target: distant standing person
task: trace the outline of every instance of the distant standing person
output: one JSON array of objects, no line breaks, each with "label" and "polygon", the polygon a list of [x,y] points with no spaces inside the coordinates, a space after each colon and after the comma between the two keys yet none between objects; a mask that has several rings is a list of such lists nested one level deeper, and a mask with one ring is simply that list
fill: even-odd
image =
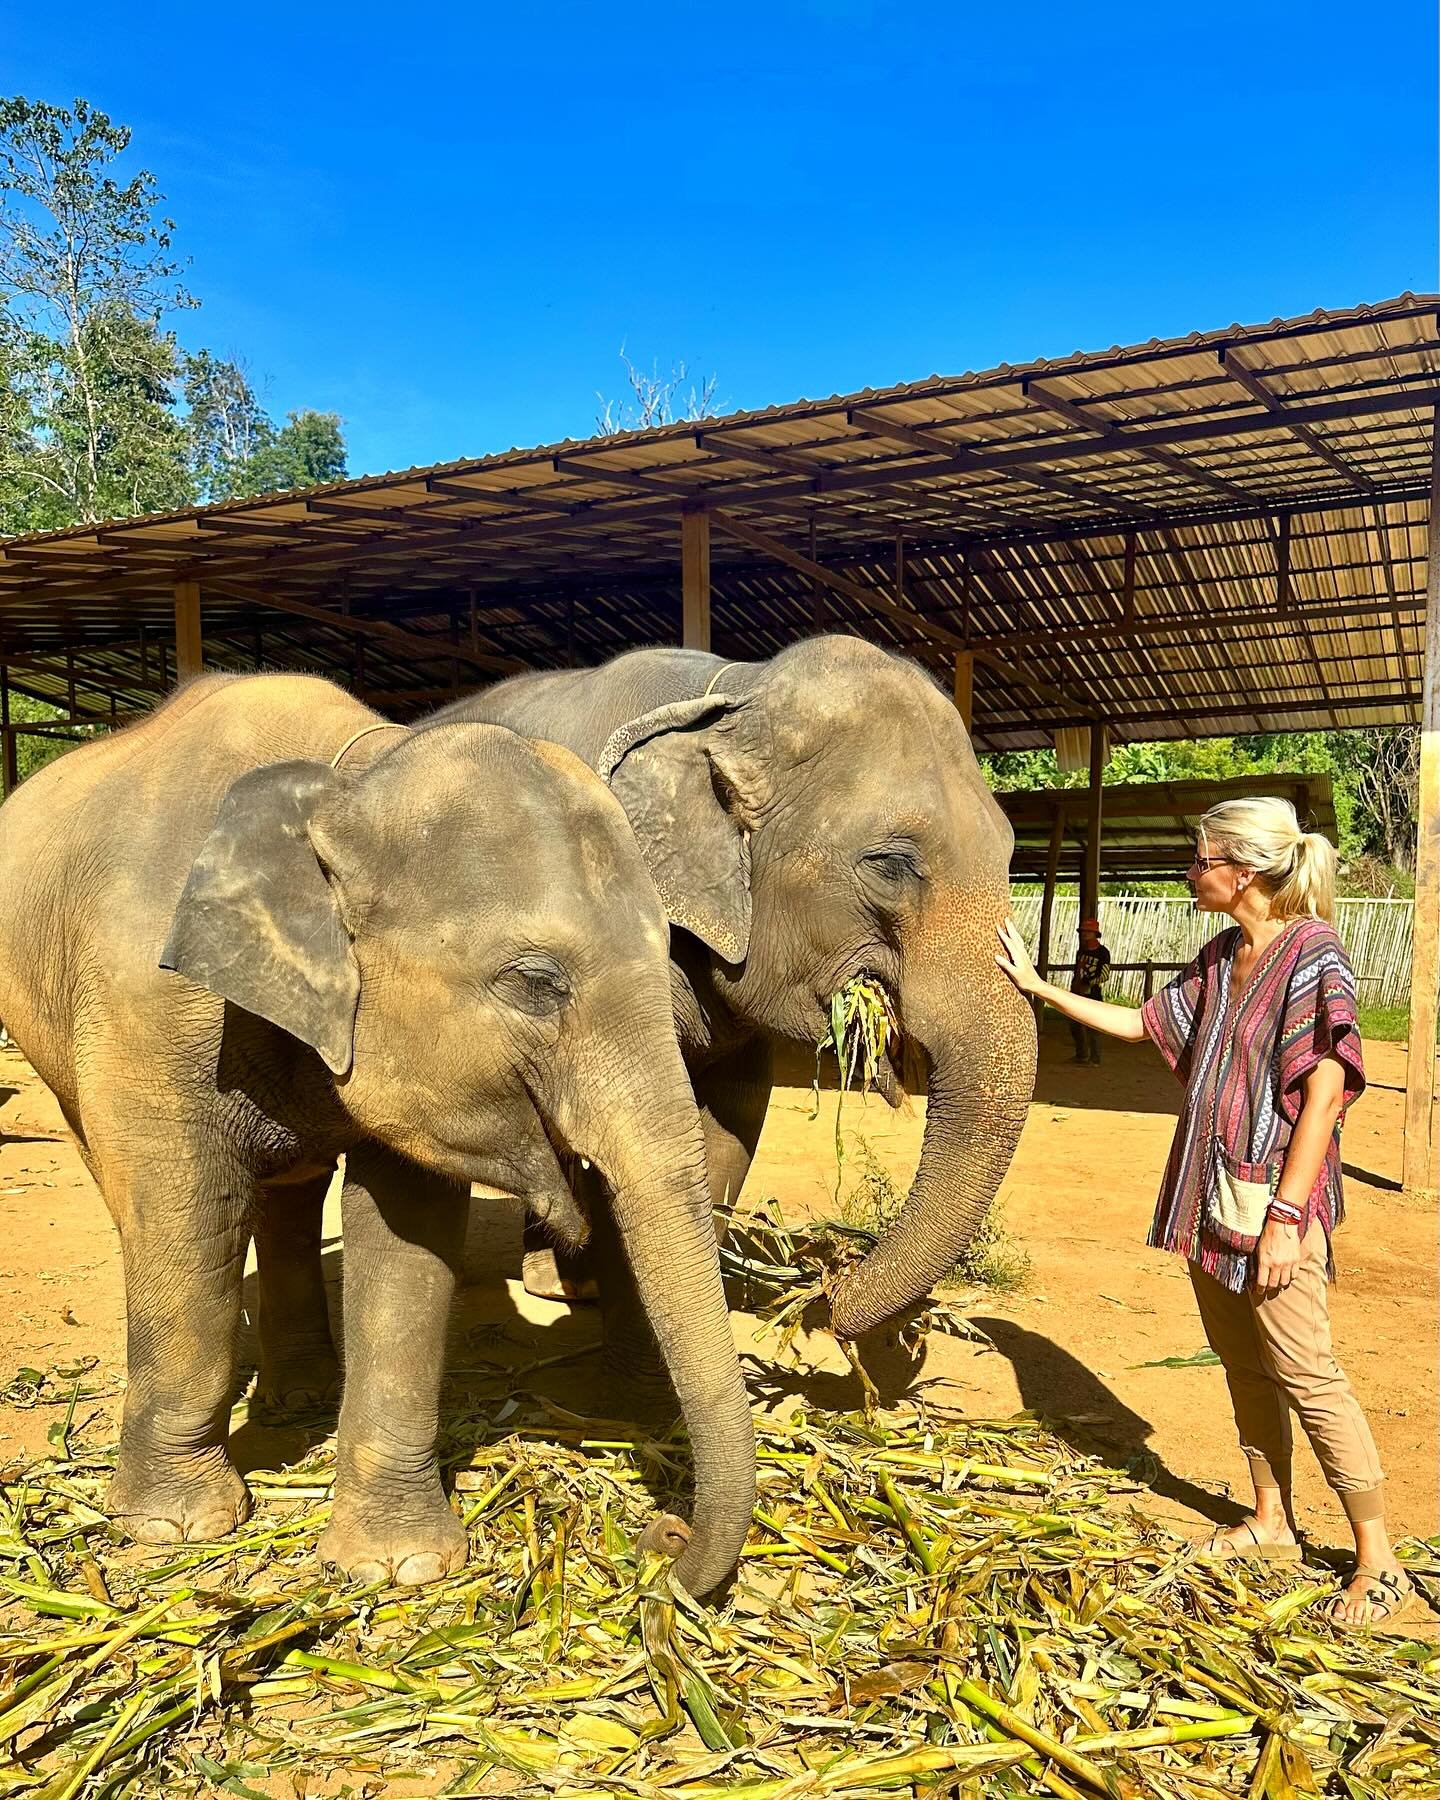
[{"label": "distant standing person", "polygon": [[[1097,918],[1087,918],[1081,922],[1079,929],[1080,946],[1071,987],[1073,993],[1098,1000],[1103,999],[1103,984],[1111,969],[1111,957],[1101,938],[1100,924]],[[1071,1019],[1070,1026],[1074,1048],[1072,1063],[1099,1066],[1101,1059],[1098,1032],[1078,1019]]]},{"label": "distant standing person", "polygon": [[1291,1499],[1291,1408],[1298,1414],[1327,1480],[1343,1505],[1356,1545],[1356,1563],[1324,1610],[1342,1629],[1393,1622],[1416,1602],[1415,1590],[1395,1557],[1385,1525],[1383,1471],[1366,1417],[1332,1352],[1327,1283],[1333,1272],[1331,1235],[1344,1217],[1339,1124],[1365,1085],[1353,971],[1332,923],[1335,851],[1322,835],[1303,832],[1288,800],[1257,798],[1222,802],[1203,816],[1188,876],[1197,910],[1229,915],[1234,925],[1211,939],[1187,969],[1137,1011],[1052,986],[1038,978],[1013,920],[999,929],[1005,951],[996,959],[1018,987],[1096,1030],[1133,1042],[1151,1038],[1186,1088],[1150,1234],[1150,1245],[1186,1256],[1206,1338],[1222,1362],[1254,1492],[1254,1507],[1238,1525],[1215,1531],[1202,1547],[1208,1557],[1297,1562],[1301,1556]]}]

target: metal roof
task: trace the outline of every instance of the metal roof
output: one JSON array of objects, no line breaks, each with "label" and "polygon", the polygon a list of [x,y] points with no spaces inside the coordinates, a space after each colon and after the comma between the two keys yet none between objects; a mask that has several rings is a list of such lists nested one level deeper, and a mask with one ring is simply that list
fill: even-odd
[{"label": "metal roof", "polygon": [[[1102,862],[1106,880],[1181,880],[1194,851],[1196,821],[1209,808],[1225,800],[1268,794],[1291,800],[1305,829],[1322,831],[1334,842],[1338,833],[1330,776],[1323,773],[1273,773],[1232,779],[1118,784],[1103,787]],[[1016,837],[1010,873],[1015,880],[1044,880],[1057,816],[1062,820],[1057,872],[1059,881],[1078,881],[1084,864],[1090,799],[1086,787],[998,792],[995,797],[1010,821]]]},{"label": "metal roof", "polygon": [[0,542],[0,654],[13,685],[99,713],[148,705],[173,670],[173,584],[202,584],[206,662],[219,667],[317,667],[403,717],[507,668],[594,661],[636,644],[679,639],[681,508],[705,510],[712,521],[712,647],[727,658],[762,657],[815,628],[850,630],[910,651],[946,679],[956,650],[975,651],[974,734],[980,749],[1043,746],[1056,728],[1105,718],[1121,739],[1400,722],[1417,716],[1431,448],[1440,386],[1440,297],[1407,295],[1380,304],[730,415]]}]

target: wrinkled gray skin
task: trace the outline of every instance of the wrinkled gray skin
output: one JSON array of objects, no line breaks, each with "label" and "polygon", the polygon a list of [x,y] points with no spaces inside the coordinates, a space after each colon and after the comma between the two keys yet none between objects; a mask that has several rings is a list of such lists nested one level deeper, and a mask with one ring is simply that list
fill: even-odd
[{"label": "wrinkled gray skin", "polygon": [[[848,636],[802,641],[767,663],[728,664],[709,654],[664,648],[630,653],[598,669],[516,676],[436,714],[432,723],[488,719],[566,743],[607,779],[626,810],[671,921],[674,1019],[704,1120],[712,1198],[737,1197],[769,1100],[771,1042],[782,1037],[813,1045],[826,1029],[830,994],[862,970],[882,981],[907,1034],[929,1057],[929,1096],[922,1159],[903,1210],[880,1244],[833,1296],[833,1326],[853,1338],[923,1298],[964,1250],[982,1222],[1013,1154],[1034,1084],[1035,1032],[1031,1009],[995,965],[995,925],[1007,915],[1012,832],[984,782],[956,707],[915,664]],[[607,1340],[624,1327],[606,1306]],[[606,1249],[597,1223],[597,1260]]]},{"label": "wrinkled gray skin", "polygon": [[331,685],[298,675],[198,679],[138,727],[67,755],[22,786],[0,811],[0,1017],[60,1102],[120,1231],[126,1283],[129,1379],[111,1509],[142,1542],[214,1538],[244,1519],[249,1497],[226,1452],[244,1257],[253,1231],[258,1249],[262,1391],[275,1405],[318,1396],[336,1379],[320,1281],[319,1214],[328,1175],[344,1152],[345,1378],[334,1510],[321,1555],[357,1578],[424,1581],[464,1561],[464,1532],[443,1495],[434,1447],[446,1320],[473,1181],[513,1193],[571,1244],[586,1234],[560,1162],[584,1154],[604,1177],[615,1226],[681,1400],[697,1459],[694,1531],[667,1520],[650,1541],[679,1554],[678,1579],[702,1593],[732,1569],[750,1522],[755,1442],[718,1273],[701,1126],[672,1032],[666,920],[619,805],[570,752],[482,724],[361,737],[335,772],[330,759],[377,716]]}]

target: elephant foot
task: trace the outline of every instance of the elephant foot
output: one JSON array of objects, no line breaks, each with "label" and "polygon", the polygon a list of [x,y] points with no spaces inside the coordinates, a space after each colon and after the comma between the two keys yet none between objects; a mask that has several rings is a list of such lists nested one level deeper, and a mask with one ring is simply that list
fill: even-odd
[{"label": "elephant foot", "polygon": [[337,1501],[330,1523],[320,1539],[317,1552],[323,1564],[339,1569],[348,1579],[369,1584],[417,1585],[434,1582],[466,1564],[469,1545],[461,1522],[446,1501],[437,1495],[433,1504],[397,1510],[393,1502],[373,1501],[345,1505]]},{"label": "elephant foot", "polygon": [[223,1450],[219,1448],[177,1461],[134,1462],[123,1456],[107,1496],[107,1510],[137,1543],[154,1545],[215,1541],[228,1535],[248,1518],[251,1508],[249,1492]]},{"label": "elephant foot", "polygon": [[333,1421],[339,1405],[343,1383],[339,1362],[333,1348],[328,1343],[321,1348],[263,1359],[248,1409],[251,1421],[264,1425],[284,1425],[303,1419],[322,1418]]},{"label": "elephant foot", "polygon": [[586,1271],[583,1257],[565,1258],[565,1267],[554,1249],[546,1247],[525,1251],[522,1265],[522,1280],[525,1291],[533,1296],[554,1301],[595,1301],[598,1297],[598,1286],[593,1276]]}]

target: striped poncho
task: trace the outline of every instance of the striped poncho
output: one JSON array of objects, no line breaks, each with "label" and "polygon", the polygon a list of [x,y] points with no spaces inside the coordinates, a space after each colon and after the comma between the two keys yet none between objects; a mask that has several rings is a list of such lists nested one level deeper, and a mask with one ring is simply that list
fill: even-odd
[{"label": "striped poncho", "polygon": [[[1238,926],[1211,939],[1188,968],[1142,1007],[1144,1028],[1187,1088],[1148,1242],[1188,1257],[1232,1292],[1243,1292],[1250,1277],[1252,1257],[1219,1244],[1208,1229],[1221,1155],[1235,1175],[1275,1183],[1304,1100],[1304,1080],[1322,1059],[1333,1053],[1343,1065],[1346,1108],[1365,1088],[1354,976],[1343,945],[1329,923],[1306,917],[1290,922],[1261,957],[1237,1002],[1230,996],[1234,958],[1244,939]],[[1306,1202],[1299,1228],[1302,1235],[1318,1217],[1328,1237],[1344,1215],[1338,1122],[1324,1165]]]}]

